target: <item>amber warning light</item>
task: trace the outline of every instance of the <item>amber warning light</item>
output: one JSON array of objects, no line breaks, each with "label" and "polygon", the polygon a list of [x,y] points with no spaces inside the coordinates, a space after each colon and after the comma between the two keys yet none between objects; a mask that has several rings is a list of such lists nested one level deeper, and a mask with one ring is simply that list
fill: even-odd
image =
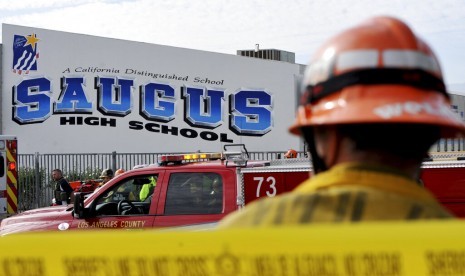
[{"label": "amber warning light", "polygon": [[170,163],[176,164],[192,162],[208,161],[213,160],[217,160],[222,158],[222,154],[220,153],[188,153],[190,154],[168,155],[163,155],[159,156],[158,161],[159,165],[166,165]]}]

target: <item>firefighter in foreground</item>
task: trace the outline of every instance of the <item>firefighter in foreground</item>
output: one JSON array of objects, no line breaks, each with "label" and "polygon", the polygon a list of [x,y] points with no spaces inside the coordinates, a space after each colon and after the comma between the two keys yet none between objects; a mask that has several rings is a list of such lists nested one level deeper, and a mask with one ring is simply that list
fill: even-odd
[{"label": "firefighter in foreground", "polygon": [[321,48],[307,68],[304,77],[304,91],[294,125],[289,128],[291,133],[303,136],[309,147],[315,174],[291,192],[277,197],[258,201],[227,217],[220,223],[220,227],[328,222],[350,222],[380,220],[436,219],[452,218],[451,214],[442,207],[429,192],[421,187],[418,182],[421,164],[431,146],[439,139],[461,137],[465,132],[465,126],[450,108],[450,100],[445,88],[438,61],[428,45],[415,35],[407,25],[397,19],[389,17],[375,17],[336,36]]}]

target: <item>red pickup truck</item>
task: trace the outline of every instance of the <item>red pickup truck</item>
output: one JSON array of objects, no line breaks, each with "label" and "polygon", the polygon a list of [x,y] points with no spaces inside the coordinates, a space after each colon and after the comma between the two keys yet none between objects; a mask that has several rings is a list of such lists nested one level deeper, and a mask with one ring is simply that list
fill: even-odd
[{"label": "red pickup truck", "polygon": [[[149,228],[182,226],[217,222],[226,215],[261,197],[270,197],[289,191],[308,178],[311,170],[310,162],[306,159],[286,159],[270,161],[248,161],[245,146],[242,151],[219,153],[202,153],[160,156],[159,164],[144,166],[131,170],[116,177],[92,193],[75,193],[74,205],[48,207],[27,211],[3,220],[0,225],[0,235],[30,231],[111,228]],[[443,158],[442,161],[423,162],[421,181],[438,199],[450,211],[460,217],[465,217],[465,161],[452,161]]]},{"label": "red pickup truck", "polygon": [[271,161],[249,161],[247,152],[244,146],[244,150],[221,153],[202,153],[160,156],[159,164],[142,166],[119,175],[92,193],[75,193],[74,203],[67,206],[54,206],[27,211],[2,220],[0,227],[0,235],[29,231],[110,228],[147,228],[183,226],[204,223],[217,222],[226,215],[260,197],[271,197],[284,192],[290,191],[309,176],[310,164],[306,159],[286,159]]}]

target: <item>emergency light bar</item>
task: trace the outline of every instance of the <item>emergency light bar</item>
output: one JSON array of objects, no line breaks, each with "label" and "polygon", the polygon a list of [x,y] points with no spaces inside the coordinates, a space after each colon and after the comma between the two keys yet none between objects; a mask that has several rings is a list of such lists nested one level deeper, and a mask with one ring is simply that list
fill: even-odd
[{"label": "emergency light bar", "polygon": [[167,155],[162,155],[158,157],[158,163],[161,165],[166,165],[169,163],[175,163],[179,164],[182,163],[195,162],[206,161],[222,159],[223,155],[220,153],[189,153],[189,154]]}]

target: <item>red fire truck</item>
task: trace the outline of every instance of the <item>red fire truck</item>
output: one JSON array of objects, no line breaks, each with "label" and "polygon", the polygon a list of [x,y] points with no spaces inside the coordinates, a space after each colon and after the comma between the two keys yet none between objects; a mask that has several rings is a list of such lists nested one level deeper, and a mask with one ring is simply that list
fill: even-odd
[{"label": "red fire truck", "polygon": [[309,176],[310,164],[306,159],[284,159],[272,161],[249,161],[247,151],[243,145],[231,145],[222,153],[200,153],[160,156],[158,164],[141,166],[117,176],[92,193],[75,193],[74,205],[62,206],[54,206],[27,211],[2,220],[0,227],[0,235],[30,231],[111,228],[139,228],[172,227],[217,222],[226,215],[261,197],[271,197],[291,190]]},{"label": "red fire truck", "polygon": [[[271,197],[291,190],[308,177],[311,170],[310,163],[307,159],[285,159],[270,161],[249,161],[245,146],[238,151],[229,151],[225,149],[225,153],[200,153],[160,156],[158,164],[141,166],[116,177],[92,193],[75,193],[74,205],[49,207],[32,210],[4,219],[0,226],[0,235],[30,231],[53,230],[139,228],[173,227],[217,222],[226,215],[261,197]],[[424,162],[421,181],[427,189],[431,190],[443,205],[459,217],[465,217],[465,161],[458,161],[459,157],[448,155],[434,161]]]},{"label": "red fire truck", "polygon": [[18,203],[17,198],[17,180],[18,176],[17,169],[17,137],[9,135],[0,135],[0,218],[9,215],[15,214],[17,211],[17,207]]},{"label": "red fire truck", "polygon": [[440,153],[432,154],[432,160],[423,163],[422,168],[421,181],[426,188],[432,192],[435,196],[447,209],[460,218],[465,218],[465,153]]}]

